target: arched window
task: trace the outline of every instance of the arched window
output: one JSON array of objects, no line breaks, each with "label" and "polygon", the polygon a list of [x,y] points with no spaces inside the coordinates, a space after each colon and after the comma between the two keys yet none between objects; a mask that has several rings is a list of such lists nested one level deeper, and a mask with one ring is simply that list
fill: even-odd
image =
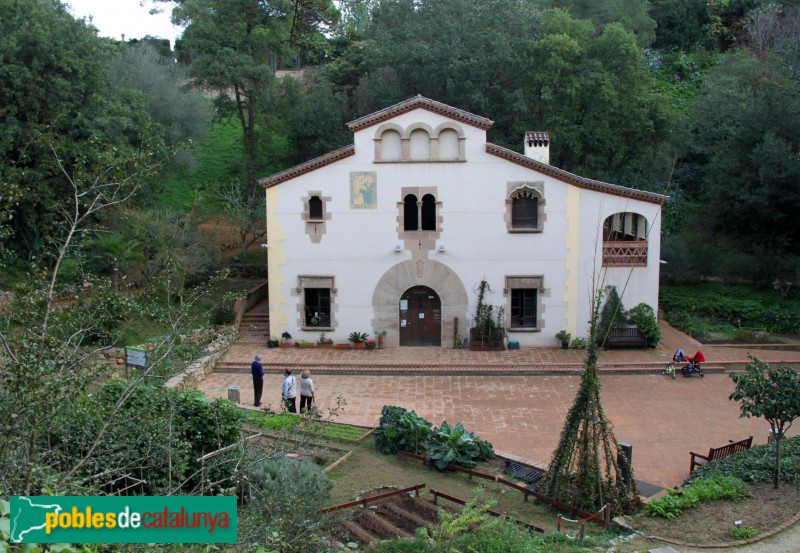
[{"label": "arched window", "polygon": [[309,212],[309,219],[314,220],[323,220],[323,204],[321,199],[317,196],[313,196],[308,200]]},{"label": "arched window", "polygon": [[523,189],[512,198],[512,226],[516,229],[534,229],[538,228],[538,222],[539,198],[530,189]]},{"label": "arched window", "polygon": [[514,183],[516,187],[509,194],[506,200],[506,221],[509,232],[528,233],[538,233],[543,232],[544,214],[543,183]]},{"label": "arched window", "polygon": [[417,200],[416,195],[410,194],[404,198],[404,230],[409,231],[415,231],[419,229],[419,222]]},{"label": "arched window", "polygon": [[425,194],[422,199],[421,218],[423,231],[436,231],[436,204],[435,197],[430,194]]},{"label": "arched window", "polygon": [[609,267],[622,266],[647,266],[648,256],[648,238],[647,219],[642,215],[630,212],[620,212],[607,217],[603,226],[603,266]]}]

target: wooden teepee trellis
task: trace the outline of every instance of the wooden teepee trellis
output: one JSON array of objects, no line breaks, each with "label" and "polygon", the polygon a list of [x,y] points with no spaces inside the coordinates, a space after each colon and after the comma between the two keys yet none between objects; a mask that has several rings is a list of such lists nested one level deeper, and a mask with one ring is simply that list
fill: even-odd
[{"label": "wooden teepee trellis", "polygon": [[632,512],[638,503],[638,496],[632,471],[630,475],[631,487],[626,486],[623,474],[616,458],[619,445],[613,433],[613,426],[604,413],[600,395],[601,386],[597,366],[599,353],[597,345],[597,326],[603,292],[596,292],[589,328],[590,333],[581,384],[566,419],[559,443],[553,455],[549,469],[539,490],[546,495],[587,512],[596,512],[610,502],[618,512]]}]

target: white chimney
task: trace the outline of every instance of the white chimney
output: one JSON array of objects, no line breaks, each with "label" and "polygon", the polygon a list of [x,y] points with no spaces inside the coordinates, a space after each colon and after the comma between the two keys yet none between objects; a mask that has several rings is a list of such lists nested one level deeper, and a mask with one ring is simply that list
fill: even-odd
[{"label": "white chimney", "polygon": [[524,155],[535,160],[549,165],[550,159],[549,145],[550,141],[549,133],[543,132],[528,131],[525,134]]}]

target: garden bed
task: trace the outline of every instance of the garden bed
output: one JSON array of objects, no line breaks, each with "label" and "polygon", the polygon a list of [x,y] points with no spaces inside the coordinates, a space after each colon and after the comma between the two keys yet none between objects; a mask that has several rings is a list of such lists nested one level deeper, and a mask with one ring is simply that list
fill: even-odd
[{"label": "garden bed", "polygon": [[773,529],[788,521],[800,513],[800,487],[784,483],[777,491],[770,483],[749,484],[752,497],[737,501],[724,500],[704,502],[684,512],[681,516],[670,519],[658,518],[640,514],[629,521],[634,528],[647,536],[658,536],[673,541],[701,544],[728,543],[735,541],[732,535],[733,521],[741,521],[741,526],[753,528],[758,535]]},{"label": "garden bed", "polygon": [[287,431],[292,430],[298,433],[348,443],[359,443],[368,437],[375,429],[327,421],[319,421],[306,418],[302,415],[290,413],[267,414],[262,412],[255,412],[247,410],[247,420],[252,424],[260,429],[268,431]]}]

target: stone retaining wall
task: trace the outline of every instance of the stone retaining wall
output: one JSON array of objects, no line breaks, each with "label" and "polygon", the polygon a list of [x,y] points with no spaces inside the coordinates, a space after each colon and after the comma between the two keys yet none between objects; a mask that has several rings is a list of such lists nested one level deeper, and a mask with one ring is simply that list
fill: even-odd
[{"label": "stone retaining wall", "polygon": [[204,380],[209,373],[212,372],[217,362],[223,358],[238,336],[235,327],[224,327],[210,344],[204,348],[204,355],[193,361],[183,370],[168,380],[163,387],[170,389],[191,387],[195,384]]}]

